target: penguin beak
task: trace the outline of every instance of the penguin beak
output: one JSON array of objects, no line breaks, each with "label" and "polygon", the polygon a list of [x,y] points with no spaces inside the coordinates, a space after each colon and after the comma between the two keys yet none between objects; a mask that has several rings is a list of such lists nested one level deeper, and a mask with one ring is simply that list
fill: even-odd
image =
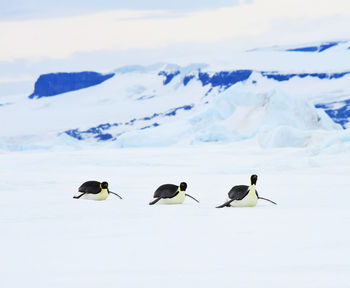
[{"label": "penguin beak", "polygon": [[114,194],[115,195],[121,199],[123,198],[117,194],[118,193],[113,192],[108,189],[108,193]]}]

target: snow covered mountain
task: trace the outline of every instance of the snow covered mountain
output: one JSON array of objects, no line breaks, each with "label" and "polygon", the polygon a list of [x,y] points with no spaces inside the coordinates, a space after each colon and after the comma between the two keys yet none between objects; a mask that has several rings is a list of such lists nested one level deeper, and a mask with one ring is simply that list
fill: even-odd
[{"label": "snow covered mountain", "polygon": [[119,147],[172,145],[176,143],[225,142],[248,140],[257,141],[261,147],[309,146],[324,140],[330,135],[343,135],[350,126],[350,66],[346,60],[350,60],[350,42],[338,41],[313,44],[302,46],[278,47],[251,50],[237,56],[241,60],[229,65],[194,64],[181,66],[173,64],[156,64],[148,66],[127,66],[118,68],[106,74],[89,71],[50,73],[40,75],[33,85],[35,90],[12,94],[2,90],[0,98],[0,119],[3,124],[0,135],[0,148],[13,150],[42,147],[39,143],[49,142],[48,147],[57,143],[95,143],[101,141],[107,141]]}]

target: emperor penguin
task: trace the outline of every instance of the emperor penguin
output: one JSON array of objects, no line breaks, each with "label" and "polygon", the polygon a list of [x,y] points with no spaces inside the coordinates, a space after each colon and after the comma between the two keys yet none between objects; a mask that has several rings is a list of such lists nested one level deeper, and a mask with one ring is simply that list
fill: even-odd
[{"label": "emperor penguin", "polygon": [[221,205],[216,207],[217,208],[230,207],[252,207],[256,206],[258,198],[259,199],[260,199],[268,201],[276,205],[278,205],[276,203],[268,199],[260,197],[259,196],[256,189],[255,189],[258,176],[254,174],[250,176],[250,182],[251,182],[250,186],[244,185],[239,185],[235,186],[229,191],[228,195],[228,199],[225,203]]},{"label": "emperor penguin", "polygon": [[185,192],[187,188],[187,184],[185,182],[181,182],[179,186],[172,184],[166,184],[159,186],[155,192],[154,191],[153,199],[149,204],[149,205],[153,205],[157,203],[160,204],[181,204],[183,203],[186,196],[187,196],[199,203],[199,201]]},{"label": "emperor penguin", "polygon": [[122,199],[122,197],[115,193],[111,191],[109,191],[107,182],[89,181],[87,181],[82,184],[79,188],[77,194],[72,198],[76,199],[80,199],[99,200],[105,200],[110,195],[108,194],[113,194]]}]

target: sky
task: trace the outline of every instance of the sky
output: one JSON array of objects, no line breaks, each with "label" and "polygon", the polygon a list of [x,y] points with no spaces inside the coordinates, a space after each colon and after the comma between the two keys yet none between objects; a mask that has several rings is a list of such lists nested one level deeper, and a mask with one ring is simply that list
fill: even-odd
[{"label": "sky", "polygon": [[214,9],[219,7],[232,6],[239,4],[239,0],[190,0],[192,1],[184,0],[171,1],[161,0],[150,0],[146,1],[142,0],[130,0],[126,1],[116,0],[62,0],[58,1],[36,0],[13,0],[9,1],[5,0],[0,0],[0,20],[18,20],[43,18],[65,16],[71,16],[104,11],[113,10],[161,10],[184,11],[192,11],[208,9]]},{"label": "sky", "polygon": [[183,59],[190,62],[224,59],[234,51],[241,51],[265,46],[310,43],[315,41],[350,40],[350,2],[346,0],[243,0],[190,1],[186,0],[172,1],[147,1],[137,0],[123,1],[101,0],[97,1],[69,0],[54,1],[36,0],[0,0],[0,68],[19,63],[36,63],[46,61],[74,61],[79,58],[92,63],[99,57],[104,60],[108,55],[123,64],[136,64],[141,62],[176,61]]}]

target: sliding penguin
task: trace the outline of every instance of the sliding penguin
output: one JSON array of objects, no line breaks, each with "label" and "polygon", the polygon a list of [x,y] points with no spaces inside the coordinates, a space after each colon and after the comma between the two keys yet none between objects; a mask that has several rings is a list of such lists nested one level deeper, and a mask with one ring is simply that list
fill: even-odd
[{"label": "sliding penguin", "polygon": [[278,205],[276,203],[270,200],[265,198],[259,197],[257,192],[255,188],[257,180],[257,175],[251,175],[251,185],[249,186],[245,185],[241,185],[235,186],[229,191],[228,196],[229,197],[228,201],[221,205],[215,208],[232,207],[230,206],[239,207],[252,207],[256,206],[258,198],[259,199],[260,199],[268,201],[276,205]]},{"label": "sliding penguin", "polygon": [[185,193],[186,189],[187,189],[187,185],[185,182],[181,182],[179,186],[171,184],[165,184],[160,186],[154,193],[153,197],[153,201],[150,202],[149,205],[152,205],[157,203],[162,204],[181,204],[183,203],[186,196],[187,196],[199,203],[200,202],[193,197]]},{"label": "sliding penguin", "polygon": [[108,197],[110,193],[115,195],[121,199],[122,199],[119,195],[113,192],[109,191],[107,182],[89,181],[87,181],[80,186],[76,195],[72,198],[76,199],[80,199],[99,200],[104,200]]}]

